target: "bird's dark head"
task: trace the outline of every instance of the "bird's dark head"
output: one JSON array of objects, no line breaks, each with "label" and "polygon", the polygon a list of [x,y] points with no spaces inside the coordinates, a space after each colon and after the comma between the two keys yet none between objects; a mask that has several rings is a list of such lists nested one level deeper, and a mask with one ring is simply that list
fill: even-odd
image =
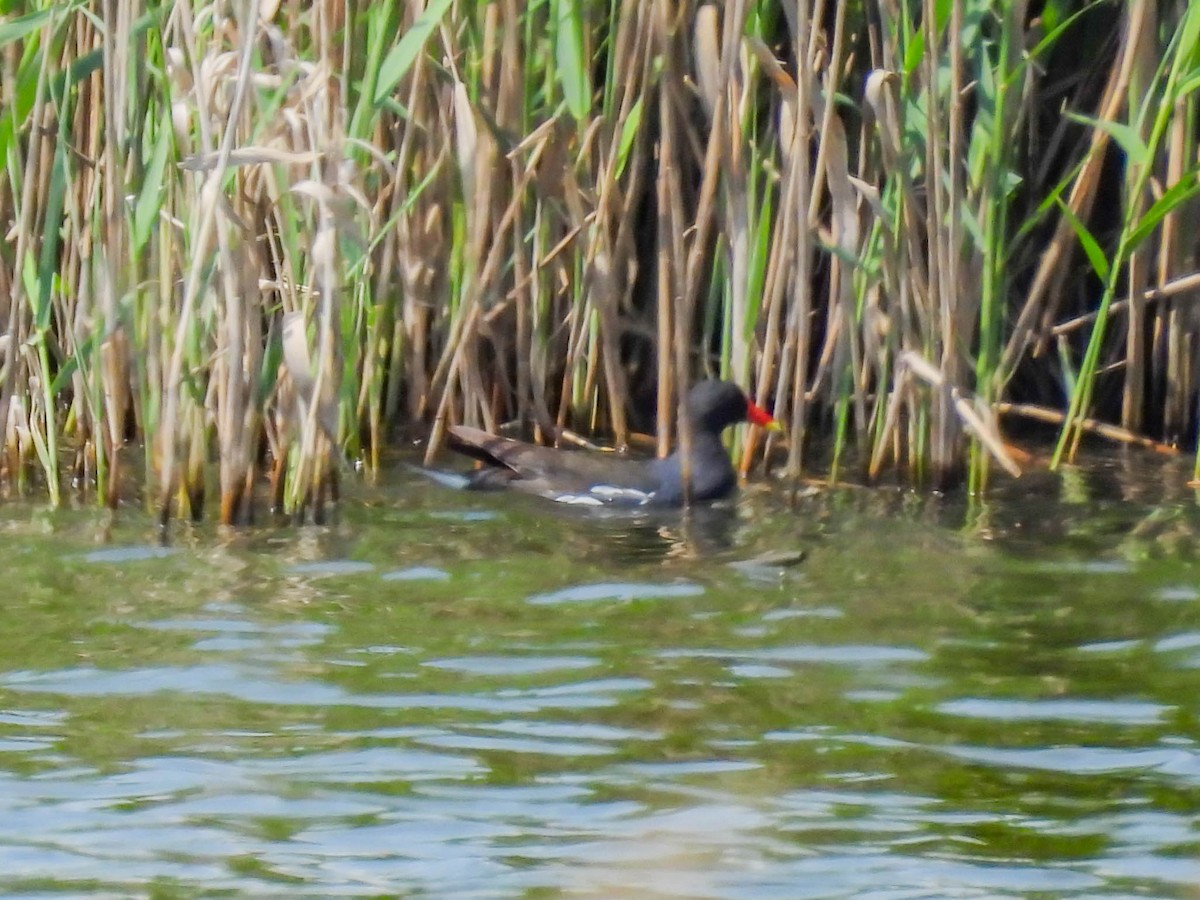
[{"label": "bird's dark head", "polygon": [[688,393],[687,406],[693,426],[700,430],[718,434],[731,425],[745,421],[766,427],[779,427],[771,416],[749,400],[740,387],[730,382],[717,380],[705,380],[695,384]]}]

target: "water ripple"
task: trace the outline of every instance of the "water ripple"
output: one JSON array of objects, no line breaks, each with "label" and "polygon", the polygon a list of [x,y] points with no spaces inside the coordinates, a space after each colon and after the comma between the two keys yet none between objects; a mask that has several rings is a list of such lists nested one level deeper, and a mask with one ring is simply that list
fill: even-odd
[{"label": "water ripple", "polygon": [[936,707],[938,711],[950,715],[1004,721],[1069,721],[1137,725],[1158,724],[1174,708],[1165,705],[1141,702],[1061,699],[1045,700],[1010,700],[979,698],[965,698],[941,703]]},{"label": "water ripple", "polygon": [[683,598],[702,595],[705,590],[703,586],[687,582],[668,584],[611,582],[575,586],[547,593],[535,594],[527,598],[529,603],[537,605],[547,605],[565,603],[584,603],[602,601],[626,602],[634,600]]}]

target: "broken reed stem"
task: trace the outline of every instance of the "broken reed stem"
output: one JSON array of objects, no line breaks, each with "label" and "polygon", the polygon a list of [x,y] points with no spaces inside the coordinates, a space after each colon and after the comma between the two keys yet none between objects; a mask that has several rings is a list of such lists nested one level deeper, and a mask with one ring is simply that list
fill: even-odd
[{"label": "broken reed stem", "polygon": [[[1081,426],[1085,431],[1115,442],[1140,447],[1160,454],[1177,456],[1180,452],[1178,448],[1135,433],[1119,426],[1089,418],[1082,421]],[[1032,404],[1014,403],[1002,401],[995,404],[995,410],[997,414],[1017,416],[1051,425],[1060,426],[1065,422],[1066,417],[1063,412]]]}]

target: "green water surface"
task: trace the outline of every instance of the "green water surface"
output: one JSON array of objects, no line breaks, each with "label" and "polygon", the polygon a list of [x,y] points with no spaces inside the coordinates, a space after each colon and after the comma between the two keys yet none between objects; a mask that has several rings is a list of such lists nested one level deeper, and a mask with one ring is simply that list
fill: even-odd
[{"label": "green water surface", "polygon": [[527,498],[454,492],[404,473],[345,502],[333,526],[177,529],[169,549],[158,546],[149,516],[123,509],[114,522],[90,509],[54,512],[15,502],[0,506],[3,630],[0,663],[0,893],[6,896],[140,897],[283,896],[822,898],[1195,896],[1200,879],[1200,565],[1200,512],[1179,471],[1111,464],[1003,485],[985,505],[892,491],[822,490],[790,507],[777,492],[748,490],[732,508],[690,516],[600,516]]}]

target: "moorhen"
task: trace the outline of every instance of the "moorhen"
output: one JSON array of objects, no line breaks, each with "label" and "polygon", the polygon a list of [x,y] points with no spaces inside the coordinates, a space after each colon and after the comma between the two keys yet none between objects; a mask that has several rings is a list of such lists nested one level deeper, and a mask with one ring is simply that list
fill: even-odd
[{"label": "moorhen", "polygon": [[[565,451],[496,436],[470,426],[451,426],[449,446],[486,464],[469,478],[468,488],[481,489],[505,487],[563,502],[583,505],[680,506],[685,500],[680,450],[663,459],[640,461],[578,451]],[[728,426],[745,421],[775,430],[782,430],[772,417],[749,399],[737,384],[709,379],[695,384],[687,395],[686,410],[691,426],[691,501],[700,502],[727,497],[737,486],[736,473],[719,436]]]}]

